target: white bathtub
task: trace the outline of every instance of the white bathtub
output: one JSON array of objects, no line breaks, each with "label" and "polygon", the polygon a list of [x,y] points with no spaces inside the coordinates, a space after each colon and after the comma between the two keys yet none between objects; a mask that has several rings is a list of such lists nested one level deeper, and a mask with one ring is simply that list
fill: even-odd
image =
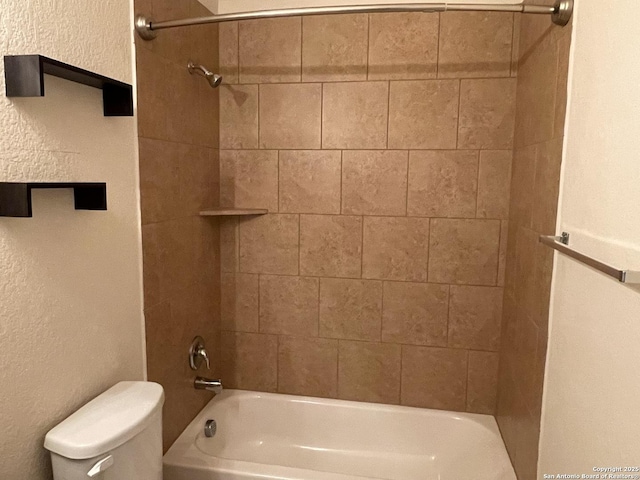
[{"label": "white bathtub", "polygon": [[[285,395],[232,390],[227,390],[212,400],[179,437],[164,457],[164,480],[227,480],[250,479],[310,480],[382,479],[393,480],[516,480],[495,421],[491,416]],[[212,439],[204,436],[204,426],[207,419],[216,419],[218,431]]]}]

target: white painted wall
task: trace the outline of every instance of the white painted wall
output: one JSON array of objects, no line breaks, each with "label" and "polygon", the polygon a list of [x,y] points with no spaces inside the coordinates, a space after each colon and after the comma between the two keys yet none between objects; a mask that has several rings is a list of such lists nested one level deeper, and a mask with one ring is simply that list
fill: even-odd
[{"label": "white painted wall", "polygon": [[[0,63],[0,181],[107,181],[108,212],[74,211],[72,191],[39,191],[34,194],[33,219],[0,218],[0,480],[36,480],[50,478],[48,458],[41,444],[46,432],[78,407],[119,380],[144,378],[143,332],[136,126],[134,118],[104,118],[101,91],[47,76],[45,98],[7,99],[4,94],[4,66]],[[42,54],[128,82],[133,81],[132,40],[130,25],[131,7],[127,0],[103,0],[95,3],[81,0],[0,0],[0,54]]]},{"label": "white painted wall", "polygon": [[[566,131],[563,181],[559,209],[559,231],[571,232],[571,244],[584,252],[623,268],[640,269],[640,95],[637,87],[640,77],[640,32],[637,27],[640,5],[636,0],[619,0],[603,3],[598,0],[577,0],[571,61],[569,105]],[[552,290],[550,339],[543,410],[539,474],[591,473],[594,466],[639,466],[640,459],[640,291],[630,289],[563,256],[557,256]]]}]

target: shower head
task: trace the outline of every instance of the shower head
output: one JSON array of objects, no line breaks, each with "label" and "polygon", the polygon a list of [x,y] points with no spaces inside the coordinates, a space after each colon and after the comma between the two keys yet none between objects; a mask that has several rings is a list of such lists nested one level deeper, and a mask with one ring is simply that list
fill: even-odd
[{"label": "shower head", "polygon": [[191,61],[189,61],[187,67],[190,74],[198,73],[202,75],[208,82],[212,88],[218,87],[222,81],[222,77],[219,75],[212,72],[202,65],[198,65]]}]

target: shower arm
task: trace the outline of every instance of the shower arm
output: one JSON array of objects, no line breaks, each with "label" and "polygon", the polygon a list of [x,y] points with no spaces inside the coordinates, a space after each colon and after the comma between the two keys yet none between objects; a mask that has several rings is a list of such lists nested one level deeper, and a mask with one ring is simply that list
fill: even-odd
[{"label": "shower arm", "polygon": [[187,66],[189,73],[194,74],[194,73],[198,73],[208,79],[209,78],[214,76],[214,73],[212,72],[202,65],[196,65],[194,62],[190,61]]},{"label": "shower arm", "polygon": [[230,13],[209,16],[157,22],[144,15],[137,15],[135,21],[135,30],[142,39],[149,40],[156,38],[158,30],[197,25],[218,23],[242,20],[286,17],[297,16],[324,15],[349,13],[410,12],[437,12],[460,11],[505,12],[546,15],[550,15],[553,22],[557,25],[564,26],[568,24],[572,16],[574,5],[574,0],[557,0],[553,6],[516,4],[473,4],[451,3],[423,3],[333,6],[319,7],[307,7],[254,11],[250,12]]},{"label": "shower arm", "polygon": [[192,61],[188,61],[187,68],[190,74],[199,74],[203,76],[209,83],[214,89],[221,83],[222,77],[212,72],[202,65],[196,64]]}]

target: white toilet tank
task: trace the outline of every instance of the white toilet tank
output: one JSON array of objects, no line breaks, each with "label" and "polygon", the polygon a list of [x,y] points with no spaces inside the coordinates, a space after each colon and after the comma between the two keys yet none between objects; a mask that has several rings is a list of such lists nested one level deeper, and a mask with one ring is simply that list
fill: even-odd
[{"label": "white toilet tank", "polygon": [[88,403],[46,434],[44,447],[51,452],[54,480],[86,480],[93,478],[100,480],[162,480],[162,408],[164,401],[163,389],[159,384],[148,382],[120,382]]}]

